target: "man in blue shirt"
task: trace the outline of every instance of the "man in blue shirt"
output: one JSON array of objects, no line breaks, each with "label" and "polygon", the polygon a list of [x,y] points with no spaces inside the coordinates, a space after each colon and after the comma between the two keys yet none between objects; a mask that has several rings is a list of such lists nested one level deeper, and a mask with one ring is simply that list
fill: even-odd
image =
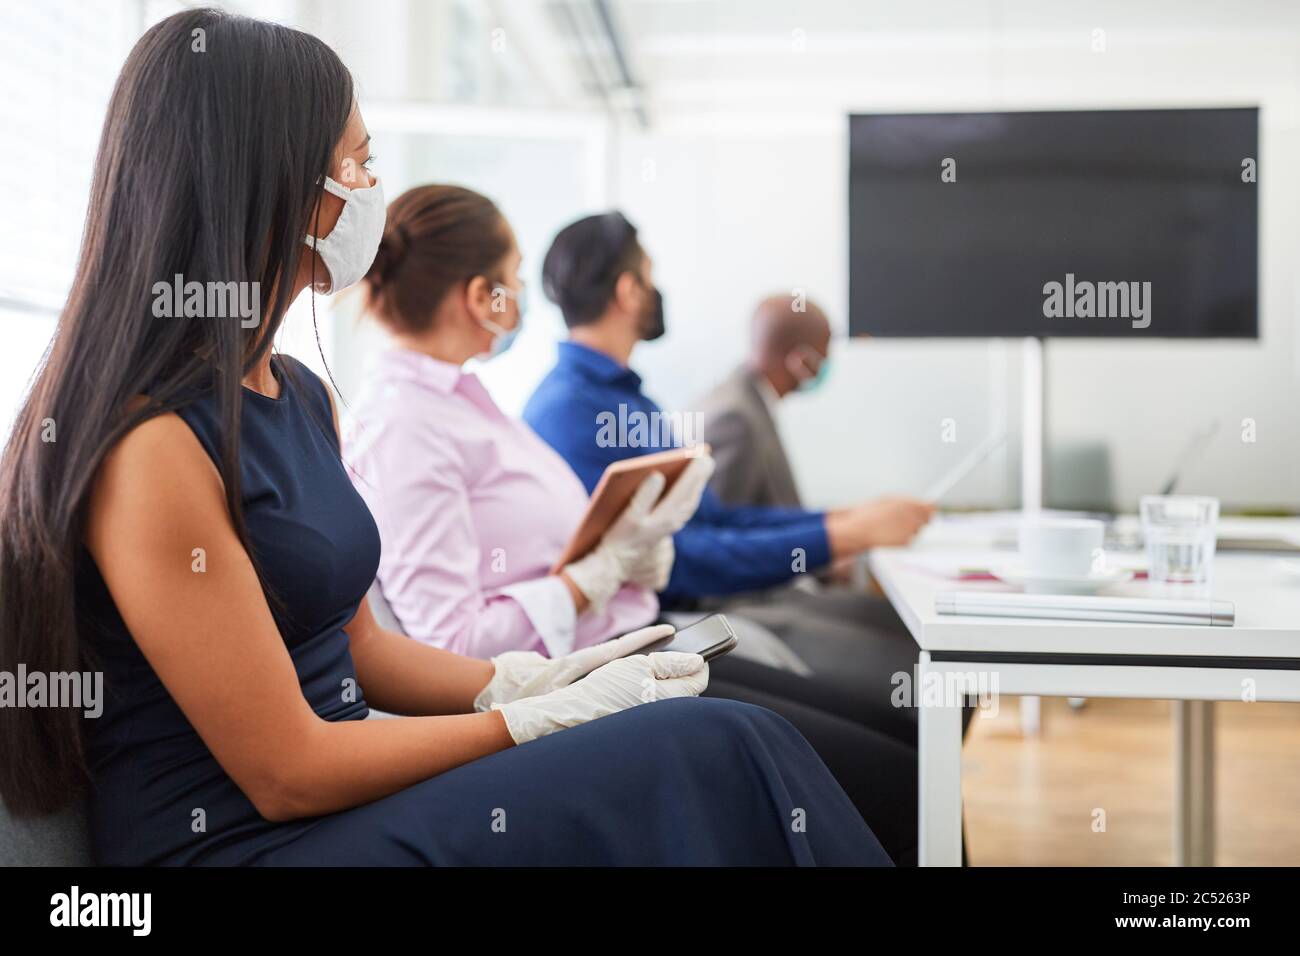
[{"label": "man in blue shirt", "polygon": [[[660,423],[666,419],[658,406],[641,392],[641,377],[606,354],[574,340],[559,344],[559,361],[528,402],[524,415],[528,423],[567,460],[591,491],[610,462],[675,446],[675,442]],[[676,561],[664,595],[669,605],[705,595],[722,595],[762,590],[786,583],[799,571],[827,566],[832,554],[823,513],[791,509],[724,506],[711,491],[706,491],[696,514],[675,538]],[[629,444],[625,439],[640,429],[647,437],[645,444]],[[625,442],[604,443],[603,436],[623,435]]]},{"label": "man in blue shirt", "polygon": [[[665,331],[662,297],[652,282],[652,261],[638,242],[635,228],[618,212],[584,218],[560,231],[542,264],[545,294],[560,307],[571,339],[559,345],[558,363],[540,384],[524,410],[524,418],[535,431],[564,457],[591,491],[610,463],[677,445],[669,426],[677,423],[643,393],[641,378],[627,366],[636,343],[659,338]],[[707,490],[695,515],[675,536],[676,561],[663,596],[666,607],[698,607],[703,599],[733,598],[772,589],[877,545],[897,545],[907,543],[932,515],[931,505],[907,498],[888,498],[830,512],[778,507],[728,506]],[[915,660],[916,648],[905,632],[900,634],[887,607],[875,609],[849,627],[836,607],[827,614],[839,620],[816,620],[816,610],[801,599],[799,609],[772,628],[794,646],[796,633],[805,639],[795,649],[816,671],[843,672],[859,691],[868,674],[873,687]],[[909,714],[903,723],[915,729]]]}]

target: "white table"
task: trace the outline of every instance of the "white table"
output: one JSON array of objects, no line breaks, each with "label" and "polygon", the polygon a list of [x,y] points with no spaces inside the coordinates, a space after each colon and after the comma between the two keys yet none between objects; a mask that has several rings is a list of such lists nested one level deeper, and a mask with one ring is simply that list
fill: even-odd
[{"label": "white table", "polygon": [[[946,543],[920,544],[907,549],[878,549],[870,555],[869,567],[921,649],[916,688],[982,674],[1003,694],[1018,695],[1168,699],[1175,701],[1177,804],[1174,836],[1179,864],[1210,865],[1213,861],[1213,730],[1210,700],[1300,701],[1300,579],[1285,574],[1275,556],[1224,552],[1216,557],[1213,598],[1235,602],[1235,627],[1181,626],[944,616],[935,613],[935,593],[955,589],[1008,589],[998,582],[961,582],[944,576],[943,569],[989,567],[1008,562],[1008,553]],[[959,865],[961,853],[961,719],[959,702],[923,702],[919,709],[919,852],[921,865]],[[1104,592],[1124,596],[1151,596],[1155,587],[1139,580]]]}]

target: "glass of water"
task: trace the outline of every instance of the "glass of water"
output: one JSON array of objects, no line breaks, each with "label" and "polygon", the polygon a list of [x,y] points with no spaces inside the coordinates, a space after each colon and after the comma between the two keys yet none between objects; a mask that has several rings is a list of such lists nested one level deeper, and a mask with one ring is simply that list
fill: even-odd
[{"label": "glass of water", "polygon": [[1140,514],[1149,568],[1148,575],[1151,582],[1159,584],[1194,585],[1207,586],[1211,583],[1219,505],[1218,499],[1211,497],[1177,496],[1142,496],[1140,503]]}]

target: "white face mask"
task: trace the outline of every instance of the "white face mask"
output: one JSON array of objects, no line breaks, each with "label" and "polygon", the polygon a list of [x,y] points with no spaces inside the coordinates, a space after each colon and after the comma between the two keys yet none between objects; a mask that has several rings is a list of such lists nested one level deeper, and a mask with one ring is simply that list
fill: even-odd
[{"label": "white face mask", "polygon": [[325,180],[325,190],[345,201],[344,209],[329,235],[319,239],[309,235],[304,237],[305,244],[319,252],[330,277],[328,289],[318,286],[318,290],[332,294],[361,281],[373,262],[383,234],[386,218],[386,209],[381,183],[377,180],[370,188],[350,189],[327,176]]}]

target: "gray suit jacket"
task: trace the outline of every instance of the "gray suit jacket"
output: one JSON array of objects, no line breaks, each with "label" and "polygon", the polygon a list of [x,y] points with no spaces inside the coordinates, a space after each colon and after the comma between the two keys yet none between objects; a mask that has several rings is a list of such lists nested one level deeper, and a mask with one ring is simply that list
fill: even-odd
[{"label": "gray suit jacket", "polygon": [[797,486],[775,422],[760,390],[760,384],[749,369],[742,366],[701,400],[703,439],[710,444],[717,465],[712,481],[712,489],[727,504],[802,507]]}]

